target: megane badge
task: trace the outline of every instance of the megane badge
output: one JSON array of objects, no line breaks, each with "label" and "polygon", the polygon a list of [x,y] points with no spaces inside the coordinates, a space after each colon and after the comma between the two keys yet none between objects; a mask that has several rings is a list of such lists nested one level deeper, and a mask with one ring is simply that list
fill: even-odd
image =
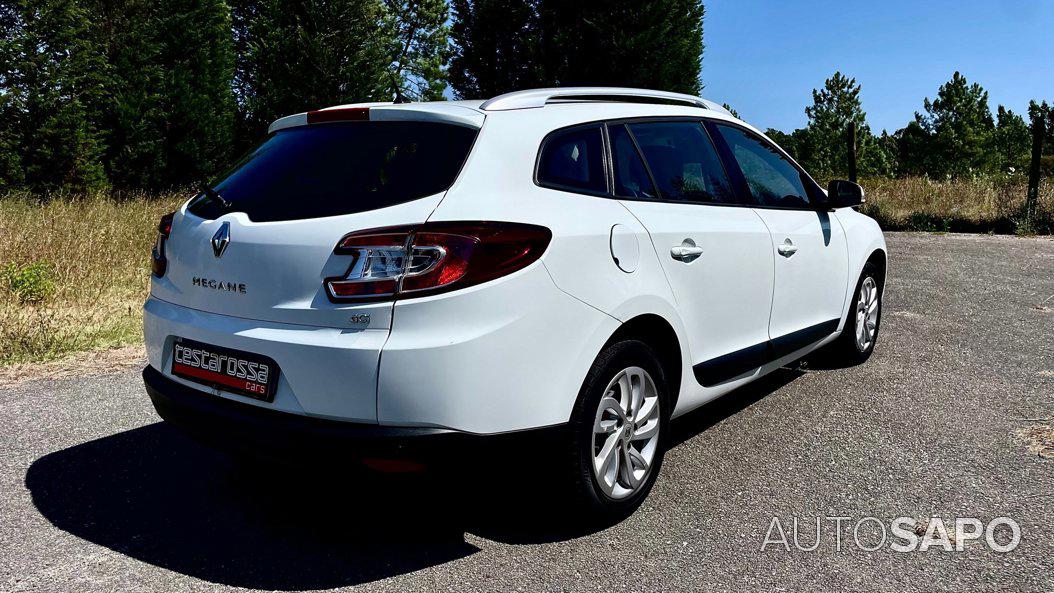
[{"label": "megane badge", "polygon": [[220,258],[223,254],[229,243],[230,237],[229,222],[224,221],[211,240],[212,249],[216,258]]}]

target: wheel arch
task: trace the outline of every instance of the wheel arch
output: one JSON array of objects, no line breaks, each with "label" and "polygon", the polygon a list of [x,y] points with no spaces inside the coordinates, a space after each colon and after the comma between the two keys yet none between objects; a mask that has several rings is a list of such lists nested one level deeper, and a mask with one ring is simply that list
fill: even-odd
[{"label": "wheel arch", "polygon": [[885,278],[886,280],[887,254],[883,248],[875,248],[865,261],[865,265],[868,263],[873,263],[878,269],[881,276],[880,281],[884,286]]},{"label": "wheel arch", "polygon": [[888,273],[888,250],[881,228],[875,220],[852,209],[837,209],[834,214],[842,225],[847,240],[848,262],[848,273],[846,281],[842,321],[839,326],[839,332],[843,329],[853,300],[855,288],[864,267],[867,263],[872,262],[881,269],[883,285]]},{"label": "wheel arch", "polygon": [[601,349],[601,352],[612,344],[622,340],[633,339],[641,341],[653,349],[660,360],[672,400],[671,409],[675,409],[680,392],[684,362],[684,356],[678,335],[672,324],[662,316],[652,313],[645,313],[627,320],[618,327]]}]

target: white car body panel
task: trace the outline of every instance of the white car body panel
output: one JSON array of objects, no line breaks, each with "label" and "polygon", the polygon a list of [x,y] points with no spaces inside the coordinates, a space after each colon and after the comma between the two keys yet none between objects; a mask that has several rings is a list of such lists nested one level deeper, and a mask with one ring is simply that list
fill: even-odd
[{"label": "white car body panel", "polygon": [[[772,306],[769,323],[769,334],[772,339],[832,320],[840,320],[845,302],[845,289],[848,283],[848,258],[845,234],[837,219],[827,212],[771,209],[753,209],[771,232],[771,253],[777,253],[774,259],[774,276]],[[788,240],[797,251],[788,256],[778,255],[778,247]]]},{"label": "white car body panel", "polygon": [[381,356],[378,401],[378,421],[384,425],[445,427],[473,433],[498,433],[561,424],[569,418],[575,397],[552,397],[552,393],[577,393],[595,354],[619,325],[617,320],[559,291],[543,266],[537,263],[495,282],[435,296],[396,302],[393,330]]},{"label": "white car body panel", "polygon": [[[768,321],[773,291],[773,257],[769,232],[757,215],[748,208],[633,201],[622,202],[650,229],[653,248],[673,289],[677,309],[686,329],[691,354],[688,361],[693,365],[769,340]],[[671,248],[682,245],[686,238],[702,249],[702,254],[692,262],[679,261],[671,257]]]}]

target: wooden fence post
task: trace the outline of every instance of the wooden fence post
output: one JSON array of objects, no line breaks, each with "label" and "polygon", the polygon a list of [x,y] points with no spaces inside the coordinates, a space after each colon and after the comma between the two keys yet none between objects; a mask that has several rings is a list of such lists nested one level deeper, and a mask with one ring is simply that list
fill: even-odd
[{"label": "wooden fence post", "polygon": [[857,183],[857,126],[855,121],[851,121],[849,125],[847,136],[847,153],[849,181]]},{"label": "wooden fence post", "polygon": [[1026,225],[1031,226],[1032,220],[1036,213],[1038,203],[1041,168],[1041,160],[1047,117],[1035,117],[1032,123],[1032,148],[1028,182],[1028,187],[1025,208],[1025,215]]}]

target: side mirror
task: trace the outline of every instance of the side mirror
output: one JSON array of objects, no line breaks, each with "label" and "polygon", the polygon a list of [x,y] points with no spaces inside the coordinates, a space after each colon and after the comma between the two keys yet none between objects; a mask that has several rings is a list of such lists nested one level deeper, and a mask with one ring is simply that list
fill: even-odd
[{"label": "side mirror", "polygon": [[863,188],[859,185],[850,181],[842,180],[831,180],[828,185],[828,197],[825,205],[827,208],[834,209],[857,206],[865,202]]}]

